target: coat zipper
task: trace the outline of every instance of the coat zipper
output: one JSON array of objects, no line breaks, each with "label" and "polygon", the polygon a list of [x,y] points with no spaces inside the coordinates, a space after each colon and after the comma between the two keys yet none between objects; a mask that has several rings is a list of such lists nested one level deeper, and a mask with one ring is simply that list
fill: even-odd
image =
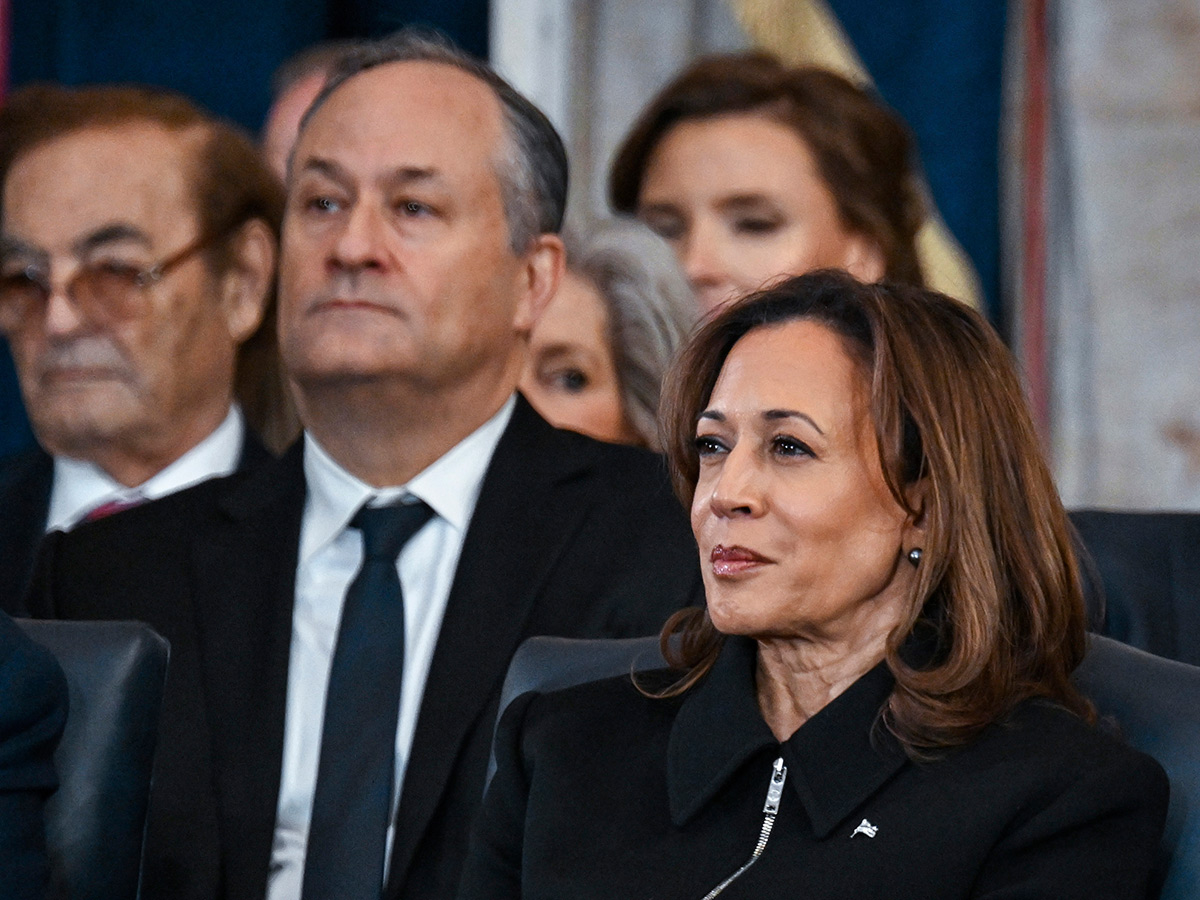
[{"label": "coat zipper", "polygon": [[758,840],[750,859],[737,870],[705,895],[704,900],[712,900],[720,894],[755,863],[764,851],[770,836],[778,811],[787,769],[783,764],[783,759],[780,757],[775,760],[763,810],[765,815]]}]

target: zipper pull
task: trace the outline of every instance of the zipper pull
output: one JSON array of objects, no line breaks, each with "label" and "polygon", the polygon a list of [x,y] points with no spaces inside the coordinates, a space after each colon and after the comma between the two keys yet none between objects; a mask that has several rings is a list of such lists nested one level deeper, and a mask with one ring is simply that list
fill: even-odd
[{"label": "zipper pull", "polygon": [[763,809],[764,813],[777,814],[787,772],[787,768],[783,764],[783,760],[780,756],[774,762],[772,775],[769,785],[765,804]]}]

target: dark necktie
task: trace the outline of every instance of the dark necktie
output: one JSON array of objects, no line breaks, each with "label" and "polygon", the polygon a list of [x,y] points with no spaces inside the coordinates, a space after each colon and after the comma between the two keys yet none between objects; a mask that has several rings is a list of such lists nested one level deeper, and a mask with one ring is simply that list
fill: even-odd
[{"label": "dark necktie", "polygon": [[425,503],[361,509],[349,524],[363,533],[364,562],[347,590],[328,685],[319,764],[306,854],[302,900],[378,900],[382,896],[386,830],[390,819],[395,769],[395,747],[404,652],[404,608],[395,562],[404,545],[434,514]]}]

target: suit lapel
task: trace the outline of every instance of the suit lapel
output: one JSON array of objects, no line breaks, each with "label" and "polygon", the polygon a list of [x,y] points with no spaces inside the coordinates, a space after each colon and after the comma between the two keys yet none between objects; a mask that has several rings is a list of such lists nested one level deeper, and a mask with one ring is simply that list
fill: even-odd
[{"label": "suit lapel", "polygon": [[587,483],[587,469],[560,448],[557,434],[519,395],[517,406],[489,466],[464,544],[428,677],[402,791],[389,882],[393,889],[404,882],[418,845],[451,778],[464,740],[476,727],[498,689],[548,575],[586,517],[589,503],[575,489]]},{"label": "suit lapel", "polygon": [[280,780],[295,574],[305,493],[301,443],[297,443],[282,460],[260,465],[219,497],[213,526],[197,536],[194,549],[197,616],[213,737],[227,896],[261,896],[266,884]]}]

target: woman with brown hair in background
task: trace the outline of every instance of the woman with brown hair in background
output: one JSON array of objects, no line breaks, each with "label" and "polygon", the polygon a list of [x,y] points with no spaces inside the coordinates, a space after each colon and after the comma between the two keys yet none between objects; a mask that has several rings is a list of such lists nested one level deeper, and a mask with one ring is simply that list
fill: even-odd
[{"label": "woman with brown hair in background", "polygon": [[811,67],[789,68],[772,56],[758,52],[712,56],[698,60],[665,87],[642,113],[616,155],[610,179],[610,203],[616,211],[637,216],[672,245],[701,305],[707,310],[784,277],[823,267],[843,268],[866,282],[882,279],[924,285],[915,240],[926,213],[914,167],[914,144],[903,121],[871,94],[831,71]]}]

